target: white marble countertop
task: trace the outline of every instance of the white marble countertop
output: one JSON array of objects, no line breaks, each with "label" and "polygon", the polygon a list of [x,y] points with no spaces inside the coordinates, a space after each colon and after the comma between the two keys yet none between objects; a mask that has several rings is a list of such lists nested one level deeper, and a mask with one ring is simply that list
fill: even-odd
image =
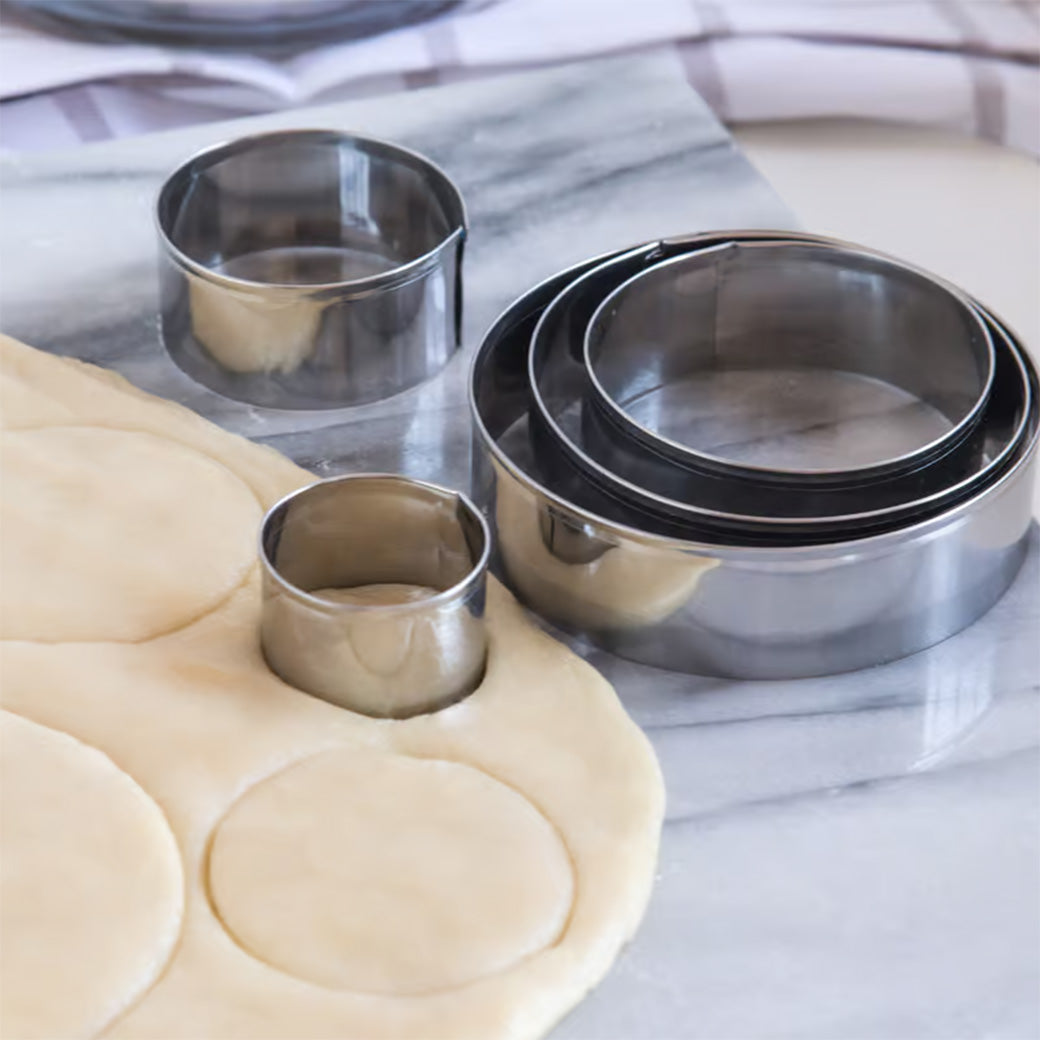
[{"label": "white marble countertop", "polygon": [[[918,1038],[1024,1040],[1040,1033],[1040,702],[1038,698],[1038,557],[1036,533],[1024,571],[1005,598],[979,623],[931,650],[882,667],[838,677],[788,682],[735,682],[665,673],[587,651],[653,740],[664,769],[669,801],[656,891],[645,923],[608,978],[556,1030],[558,1040],[756,1040],[769,1037],[881,1040]],[[211,126],[64,153],[5,160],[1,168],[5,220],[0,228],[0,324],[32,344],[112,365],[146,388],[182,401],[230,428],[266,440],[323,474],[358,469],[396,469],[459,485],[468,480],[468,422],[464,401],[466,359],[497,309],[538,279],[585,256],[654,236],[711,227],[791,225],[792,217],[689,91],[672,62],[624,59],[394,99],[340,105],[307,114],[310,125],[346,126],[399,140],[430,154],[458,178],[469,204],[474,231],[467,261],[466,351],[428,386],[378,405],[329,413],[272,413],[223,400],[190,382],[164,356],[157,340],[151,199],[163,173],[196,147],[245,130],[244,126]],[[300,113],[249,120],[250,127],[300,123]]]}]

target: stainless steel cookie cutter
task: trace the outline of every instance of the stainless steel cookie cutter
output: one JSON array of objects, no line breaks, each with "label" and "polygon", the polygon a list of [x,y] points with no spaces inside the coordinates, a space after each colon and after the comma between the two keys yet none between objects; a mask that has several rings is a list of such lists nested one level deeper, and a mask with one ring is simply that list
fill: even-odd
[{"label": "stainless steel cookie cutter", "polygon": [[[1036,369],[1010,332],[981,305],[978,310],[1028,378],[1024,387],[1008,381],[1005,424],[1012,440],[981,482],[949,507],[911,518],[873,535],[789,546],[752,545],[700,538],[690,528],[654,526],[641,514],[583,481],[563,483],[544,471],[530,450],[527,427],[530,411],[526,374],[530,336],[544,309],[567,285],[610,257],[601,257],[569,269],[530,290],[503,313],[487,333],[471,368],[470,400],[474,426],[474,495],[495,522],[497,569],[528,606],[568,631],[630,660],[677,671],[738,678],[796,678],[848,671],[901,657],[941,641],[977,619],[997,601],[1014,578],[1025,555],[1032,526],[1032,492],[1040,417]],[[821,240],[813,236],[781,233],[784,238]]]},{"label": "stainless steel cookie cutter", "polygon": [[467,231],[463,198],[446,174],[426,158],[394,144],[331,130],[293,130],[247,137],[210,148],[192,157],[167,179],[156,202],[160,247],[160,301],[162,338],[173,360],[193,378],[223,395],[263,406],[291,409],[335,408],[384,398],[420,383],[440,371],[460,344],[462,301],[462,254]]},{"label": "stainless steel cookie cutter", "polygon": [[[834,486],[860,486],[920,471],[936,458],[947,457],[977,426],[993,383],[994,353],[988,329],[964,296],[938,279],[873,251],[819,242],[735,238],[682,253],[639,270],[604,298],[585,327],[582,347],[593,405],[605,414],[614,436],[695,472],[808,490]],[[885,420],[863,428],[880,411]]]},{"label": "stainless steel cookie cutter", "polygon": [[436,710],[470,694],[482,679],[487,649],[484,621],[486,574],[491,544],[490,531],[480,511],[462,494],[428,483],[396,475],[360,474],[322,480],[285,497],[266,514],[260,533],[263,596],[261,638],[265,659],[276,674],[298,688],[349,709],[373,716],[400,718]]},{"label": "stainless steel cookie cutter", "polygon": [[[596,488],[648,518],[651,525],[671,522],[684,536],[693,527],[696,536],[736,541],[800,543],[843,535],[849,538],[913,516],[922,510],[952,503],[990,469],[993,425],[982,427],[998,366],[991,364],[984,407],[966,435],[937,450],[931,461],[907,472],[863,482],[818,481],[804,486],[781,475],[773,482],[765,470],[759,479],[730,478],[722,469],[704,468],[696,472],[618,432],[590,399],[594,394],[584,358],[584,329],[606,295],[641,272],[652,272],[679,259],[739,242],[752,244],[811,239],[770,232],[734,232],[701,234],[644,245],[586,266],[547,304],[534,328],[527,364],[531,394],[530,431],[540,463],[558,482],[571,480]],[[846,256],[853,247],[812,236],[812,244]],[[1000,367],[1004,381],[1024,378],[1015,363],[1004,360]],[[995,358],[992,332],[987,329],[982,350]],[[662,376],[658,367],[647,364],[648,378],[655,381]],[[968,303],[967,327],[979,319]],[[980,341],[965,344],[969,358]],[[998,425],[1002,437],[1007,431],[1007,423]],[[1008,418],[1002,399],[1000,416]],[[693,334],[686,324],[680,330]]]}]

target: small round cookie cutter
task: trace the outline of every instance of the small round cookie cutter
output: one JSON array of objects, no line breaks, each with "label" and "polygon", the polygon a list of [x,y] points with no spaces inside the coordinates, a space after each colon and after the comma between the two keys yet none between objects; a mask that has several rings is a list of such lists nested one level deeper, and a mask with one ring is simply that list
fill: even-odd
[{"label": "small round cookie cutter", "polygon": [[289,684],[343,707],[375,717],[402,718],[438,710],[472,693],[483,677],[487,648],[484,613],[491,534],[483,515],[463,493],[395,474],[355,474],[321,481],[294,492],[273,506],[262,522],[260,537],[263,597],[260,642],[269,667]]},{"label": "small round cookie cutter", "polygon": [[197,381],[226,396],[262,406],[290,409],[327,409],[384,399],[425,381],[443,368],[461,342],[462,259],[468,224],[461,194],[447,175],[425,157],[391,143],[332,130],[293,130],[246,137],[203,150],[170,175],[157,198],[157,220],[160,243],[160,306],[162,339],[175,364]]}]

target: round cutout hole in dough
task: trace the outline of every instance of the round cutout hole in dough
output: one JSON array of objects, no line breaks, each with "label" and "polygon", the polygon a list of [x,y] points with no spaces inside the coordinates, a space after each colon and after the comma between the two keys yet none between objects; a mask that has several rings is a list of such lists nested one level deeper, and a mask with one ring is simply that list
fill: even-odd
[{"label": "round cutout hole in dough", "polygon": [[0,958],[0,1036],[14,1040],[65,1039],[94,1036],[148,988],[166,963],[179,932],[183,901],[183,879],[178,849],[161,811],[137,784],[102,753],[70,737],[6,712],[0,712],[0,844],[0,933],[3,937],[3,954]]},{"label": "round cutout hole in dough", "polygon": [[261,506],[241,479],[204,454],[154,434],[89,427],[55,427],[3,434],[0,447],[4,493],[0,507],[0,638],[46,641],[141,641],[183,626],[218,605],[242,581],[253,562]]},{"label": "round cutout hole in dough", "polygon": [[457,763],[335,748],[312,756],[259,783],[234,804],[217,831],[210,851],[210,893],[219,916],[239,944],[259,959],[294,976],[329,987],[379,994],[414,995],[449,989],[501,971],[556,942],[566,926],[575,890],[570,859],[559,833],[525,797],[479,770]]}]

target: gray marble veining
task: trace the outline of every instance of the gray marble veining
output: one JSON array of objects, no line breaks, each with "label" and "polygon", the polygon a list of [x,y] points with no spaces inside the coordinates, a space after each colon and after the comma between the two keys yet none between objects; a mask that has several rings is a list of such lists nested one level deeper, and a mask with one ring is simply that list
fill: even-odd
[{"label": "gray marble veining", "polygon": [[[469,434],[464,398],[466,366],[481,333],[501,307],[540,278],[586,256],[663,234],[730,226],[792,226],[792,218],[682,81],[678,66],[666,59],[615,59],[493,81],[200,128],[55,154],[2,161],[0,321],[5,330],[35,345],[110,365],[147,389],[184,403],[231,429],[268,442],[322,474],[368,469],[401,471],[456,485],[468,481]],[[755,1040],[771,1036],[855,1040],[982,1037],[1021,1040],[1040,1034],[1040,744],[1038,555],[1035,534],[1026,567],[1008,595],[980,622],[939,646],[905,660],[851,675],[793,682],[732,682],[659,672],[589,650],[584,655],[609,678],[656,746],[670,797],[656,892],[645,924],[606,981],[557,1028],[559,1040]],[[152,197],[165,173],[199,146],[255,130],[300,124],[342,127],[391,138],[431,155],[459,182],[469,205],[473,232],[466,267],[466,348],[437,380],[384,403],[329,413],[271,412],[228,401],[193,383],[165,358],[157,337]]]}]

